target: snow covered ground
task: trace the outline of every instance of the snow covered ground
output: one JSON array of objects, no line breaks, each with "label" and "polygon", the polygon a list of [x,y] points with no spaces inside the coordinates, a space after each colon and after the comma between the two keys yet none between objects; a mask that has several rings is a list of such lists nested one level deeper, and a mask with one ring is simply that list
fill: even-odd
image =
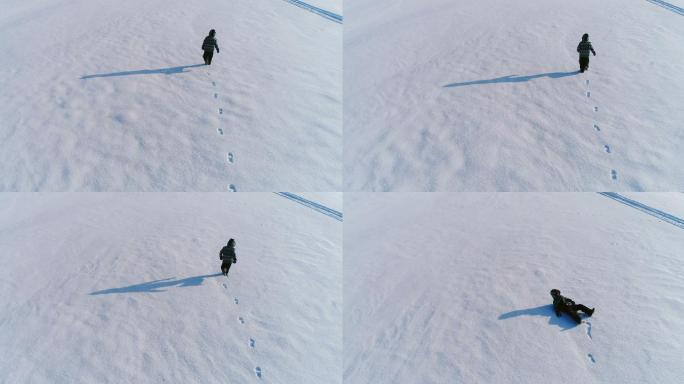
[{"label": "snow covered ground", "polygon": [[[344,262],[344,381],[354,383],[678,383],[684,375],[681,357],[684,352],[684,288],[683,229],[596,193],[459,193],[356,194],[345,194]],[[579,326],[564,316],[557,318],[551,308],[549,289],[558,288],[566,295],[597,310],[593,316]],[[657,203],[660,210],[682,212],[684,193],[648,194],[629,194],[630,198],[648,205]]]},{"label": "snow covered ground", "polygon": [[[683,0],[656,1],[636,0],[531,0],[519,1],[497,0],[465,1],[437,0],[349,0],[345,2],[344,58],[345,190],[446,191],[594,191],[602,190],[665,191],[684,190],[684,130],[684,71],[684,15],[665,4],[684,7]],[[589,33],[598,55],[591,58],[590,72],[578,74],[577,44],[584,32]]]},{"label": "snow covered ground", "polygon": [[[0,194],[0,379],[0,383],[341,383],[342,372],[342,223],[273,193],[225,194],[164,193],[99,194]],[[231,236],[237,240],[237,263],[232,267],[228,281],[220,274],[218,252]],[[330,207],[342,207],[342,194],[315,194],[317,201]],[[261,381],[257,377],[257,366],[261,371]]]},{"label": "snow covered ground", "polygon": [[[1,0],[0,25],[0,190],[19,191],[246,191],[299,190],[334,191],[342,189],[342,25],[282,0],[227,1],[211,0],[185,1],[175,0],[119,1],[95,0]],[[203,66],[201,45],[210,28],[216,29],[220,50],[209,68]],[[341,0],[316,0],[313,5],[341,13]]]}]

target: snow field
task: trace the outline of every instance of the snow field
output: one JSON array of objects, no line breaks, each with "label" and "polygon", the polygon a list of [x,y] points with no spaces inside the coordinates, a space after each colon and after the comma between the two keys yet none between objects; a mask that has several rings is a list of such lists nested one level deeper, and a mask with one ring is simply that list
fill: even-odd
[{"label": "snow field", "polygon": [[[345,189],[356,191],[589,191],[611,190],[632,191],[668,191],[684,189],[681,152],[684,90],[684,49],[680,41],[684,31],[680,15],[643,0],[577,1],[573,2],[538,0],[512,2],[496,0],[474,2],[359,0],[347,2],[344,45]],[[589,72],[578,74],[577,44],[583,33],[588,32],[598,55],[591,58]]]},{"label": "snow field", "polygon": [[[341,182],[341,25],[279,0],[259,0],[248,2],[205,0],[189,3],[177,1],[84,1],[41,0],[28,3],[8,0],[0,17],[0,46],[4,53],[0,59],[0,79],[4,96],[0,105],[0,189],[7,191],[200,191],[340,190]],[[210,28],[216,29],[221,53],[215,54],[211,67],[203,67],[200,46]]]},{"label": "snow field", "polygon": [[[341,382],[341,255],[341,223],[311,209],[271,193],[229,194],[100,194],[0,194],[0,260],[5,267],[0,272],[0,379],[1,383],[30,383],[117,382],[290,383]],[[231,236],[237,240],[237,263],[232,266],[228,279],[220,275],[218,252]],[[319,194],[319,203],[341,205],[341,194]]]},{"label": "snow field", "polygon": [[[596,193],[540,193],[378,194],[345,194],[344,283],[344,381],[358,383],[530,382],[677,383],[684,373],[680,360],[684,330],[684,262],[681,258],[682,229]],[[552,310],[549,289],[559,288],[564,295],[597,310],[579,326],[566,316],[557,318]],[[683,194],[630,194],[633,199],[660,203],[659,209],[668,211],[681,205]]]}]

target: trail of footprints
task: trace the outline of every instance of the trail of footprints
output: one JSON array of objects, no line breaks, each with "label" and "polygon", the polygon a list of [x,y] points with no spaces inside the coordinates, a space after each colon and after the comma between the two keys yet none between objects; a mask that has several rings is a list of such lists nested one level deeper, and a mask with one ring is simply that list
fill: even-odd
[{"label": "trail of footprints", "polygon": [[[603,147],[604,151],[608,154],[612,154],[611,148],[608,144],[604,144]],[[586,95],[587,98],[591,98],[591,91],[588,89],[590,82],[587,78],[586,83],[587,88]],[[611,169],[611,179],[613,180],[617,180],[618,174],[617,176],[617,171],[613,169],[612,171]],[[601,129],[597,123],[594,123],[593,126],[596,132],[601,132]],[[593,110],[595,113],[599,111],[599,107],[594,105]]]},{"label": "trail of footprints", "polygon": [[[254,368],[254,372],[257,378],[261,379],[263,374],[262,371],[261,367],[257,366]],[[250,337],[248,343],[248,344],[250,348],[255,349],[256,347],[256,341],[255,339]],[[245,320],[242,316],[238,316],[238,320],[241,325],[245,325]],[[239,301],[238,297],[234,297],[234,301],[235,305],[239,305]],[[224,283],[222,284],[225,290],[228,286]]]},{"label": "trail of footprints", "polygon": [[[228,164],[234,164],[236,160],[235,156],[232,152],[228,152],[226,156],[226,160]],[[237,192],[237,187],[233,184],[227,184],[227,190],[231,192]],[[224,136],[226,131],[221,127],[217,127],[216,131],[219,136]],[[219,116],[223,115],[224,111],[222,107],[218,107],[218,112]],[[218,92],[213,92],[213,98],[218,100],[219,96]],[[212,88],[217,86],[216,82],[212,80]],[[212,76],[208,73],[210,80]]]},{"label": "trail of footprints", "polygon": [[[592,338],[592,326],[591,322],[587,321],[585,321],[587,328],[586,332],[589,339],[591,340]],[[596,360],[592,353],[587,353],[587,357],[590,359],[591,363],[595,364],[596,362]]]}]

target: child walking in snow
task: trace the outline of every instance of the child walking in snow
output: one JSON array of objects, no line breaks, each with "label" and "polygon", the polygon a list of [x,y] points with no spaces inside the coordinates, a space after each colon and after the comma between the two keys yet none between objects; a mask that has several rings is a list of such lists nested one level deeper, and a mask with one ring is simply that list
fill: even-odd
[{"label": "child walking in snow", "polygon": [[577,47],[577,51],[579,54],[579,58],[580,72],[584,72],[588,70],[590,54],[591,52],[596,57],[596,53],[593,48],[591,42],[587,39],[589,39],[589,35],[585,33],[582,37],[582,40]]},{"label": "child walking in snow", "polygon": [[203,58],[206,65],[211,65],[213,55],[214,47],[219,54],[219,47],[217,43],[217,39],[215,37],[215,30],[211,29],[208,36],[204,40],[202,46],[202,50],[204,51]]},{"label": "child walking in snow", "polygon": [[232,264],[236,263],[235,240],[231,238],[228,242],[227,245],[222,248],[219,255],[222,262],[221,269],[224,276],[227,276],[230,268]]}]

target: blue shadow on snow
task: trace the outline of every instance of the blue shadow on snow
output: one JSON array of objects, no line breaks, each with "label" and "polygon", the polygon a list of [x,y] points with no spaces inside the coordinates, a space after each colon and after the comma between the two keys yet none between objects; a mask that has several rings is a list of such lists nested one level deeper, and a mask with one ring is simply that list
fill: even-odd
[{"label": "blue shadow on snow", "polygon": [[92,292],[90,295],[114,294],[121,293],[148,292],[164,292],[166,288],[174,286],[184,287],[199,286],[202,284],[204,279],[213,277],[222,276],[221,272],[216,274],[196,276],[177,280],[170,278],[162,279],[134,285],[118,288],[114,288]]},{"label": "blue shadow on snow", "polygon": [[106,77],[129,76],[134,75],[165,74],[166,75],[171,75],[175,74],[188,72],[185,68],[191,68],[205,66],[205,64],[193,64],[195,65],[190,65],[173,67],[154,69],[136,70],[132,71],[116,72],[100,74],[89,75],[85,75],[80,78],[82,79],[86,79]]},{"label": "blue shadow on snow", "polygon": [[556,325],[565,330],[576,327],[578,324],[573,321],[568,315],[562,314],[561,317],[557,317],[553,309],[553,305],[551,304],[537,307],[511,311],[498,316],[499,321],[521,316],[536,316],[549,317],[548,323],[551,325]]},{"label": "blue shadow on snow", "polygon": [[492,79],[470,81],[466,82],[448,84],[443,86],[444,88],[453,87],[458,87],[483,84],[506,83],[513,83],[524,82],[543,77],[548,77],[554,79],[572,76],[579,74],[579,71],[573,71],[571,72],[554,72],[523,76],[514,75],[510,75]]}]

